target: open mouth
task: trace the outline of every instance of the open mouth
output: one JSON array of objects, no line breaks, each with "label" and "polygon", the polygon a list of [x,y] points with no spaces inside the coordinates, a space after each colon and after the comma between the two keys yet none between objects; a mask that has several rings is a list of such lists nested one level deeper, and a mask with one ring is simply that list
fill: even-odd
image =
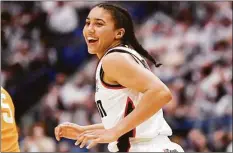
[{"label": "open mouth", "polygon": [[98,41],[99,40],[90,40],[88,41],[91,45],[92,44]]},{"label": "open mouth", "polygon": [[89,44],[93,44],[97,42],[98,40],[99,39],[95,38],[88,37],[87,39]]}]

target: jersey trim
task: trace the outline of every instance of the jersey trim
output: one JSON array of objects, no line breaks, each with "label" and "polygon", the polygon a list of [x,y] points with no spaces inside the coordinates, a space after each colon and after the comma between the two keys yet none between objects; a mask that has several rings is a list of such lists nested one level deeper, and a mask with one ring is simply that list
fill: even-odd
[{"label": "jersey trim", "polygon": [[[139,64],[140,63],[136,60],[137,58],[140,62],[140,59],[133,54],[127,51],[122,50],[118,49],[114,49],[114,50],[109,51],[106,55],[110,53],[117,52],[130,54],[137,63]],[[135,60],[135,58],[136,58],[136,59]]]},{"label": "jersey trim", "polygon": [[[103,80],[103,76],[104,72],[102,68],[102,65],[100,68],[100,81],[103,86],[108,89],[123,89],[127,88],[119,84],[113,85],[107,83]],[[108,51],[104,56],[101,57],[97,65],[96,70],[97,71],[98,66],[103,57],[109,53]],[[121,44],[118,46],[116,47],[120,47],[127,46],[125,44]]]},{"label": "jersey trim", "polygon": [[137,63],[139,64],[139,60],[141,64],[147,69],[149,69],[145,63],[143,62],[141,61],[143,60],[141,60],[136,56],[128,51],[123,50],[119,49],[116,49],[109,51],[106,55],[110,53],[117,52],[130,54]]},{"label": "jersey trim", "polygon": [[102,67],[101,65],[100,72],[100,81],[105,88],[112,89],[122,89],[127,88],[119,84],[113,85],[107,83],[103,80],[103,76],[104,72],[102,68]]},{"label": "jersey trim", "polygon": [[[102,67],[101,65],[100,72],[100,79],[103,86],[109,89],[122,89],[127,88],[119,84],[113,85],[107,83],[103,80],[103,76],[104,72]],[[138,57],[131,53],[130,52],[118,49],[114,49],[108,52],[103,56],[105,56],[110,53],[117,52],[130,54],[137,63],[139,64],[139,60],[143,65],[144,67],[148,69],[146,65],[144,65],[146,64],[142,62]]]},{"label": "jersey trim", "polygon": [[[131,147],[129,139],[131,137],[135,137],[136,133],[136,128],[133,129],[122,136],[118,139],[117,147],[118,147],[119,152],[129,152],[130,147]],[[125,117],[133,111],[135,107],[132,100],[128,97],[127,99],[127,103],[126,104],[124,117]]]}]

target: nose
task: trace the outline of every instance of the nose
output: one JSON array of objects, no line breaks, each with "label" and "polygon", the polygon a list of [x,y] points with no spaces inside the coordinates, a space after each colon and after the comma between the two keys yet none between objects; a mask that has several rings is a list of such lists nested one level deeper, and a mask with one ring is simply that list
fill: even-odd
[{"label": "nose", "polygon": [[90,24],[87,29],[88,33],[94,33],[95,29],[94,31],[94,26],[91,24]]}]

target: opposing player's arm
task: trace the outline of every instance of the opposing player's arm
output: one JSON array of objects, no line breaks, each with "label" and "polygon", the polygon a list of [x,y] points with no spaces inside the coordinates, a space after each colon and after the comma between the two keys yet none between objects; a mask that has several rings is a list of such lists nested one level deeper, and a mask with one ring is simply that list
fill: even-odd
[{"label": "opposing player's arm", "polygon": [[144,94],[141,100],[135,109],[126,117],[122,120],[114,127],[119,136],[123,135],[137,126],[149,118],[158,111],[173,98],[169,90],[163,82],[150,71],[144,68],[135,62],[130,55],[125,54],[121,53],[111,53],[106,56],[103,60],[102,66],[106,76],[110,80],[115,81],[124,86],[135,90]]}]

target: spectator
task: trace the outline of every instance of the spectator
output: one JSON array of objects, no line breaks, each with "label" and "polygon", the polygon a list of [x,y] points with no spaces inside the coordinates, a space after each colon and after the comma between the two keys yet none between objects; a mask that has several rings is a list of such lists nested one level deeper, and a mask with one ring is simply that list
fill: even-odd
[{"label": "spectator", "polygon": [[52,138],[48,137],[44,134],[44,129],[42,125],[38,123],[33,126],[31,130],[32,130],[30,135],[25,138],[22,143],[22,147],[21,151],[30,152],[45,152],[47,151],[52,152],[56,151],[56,145]]}]

